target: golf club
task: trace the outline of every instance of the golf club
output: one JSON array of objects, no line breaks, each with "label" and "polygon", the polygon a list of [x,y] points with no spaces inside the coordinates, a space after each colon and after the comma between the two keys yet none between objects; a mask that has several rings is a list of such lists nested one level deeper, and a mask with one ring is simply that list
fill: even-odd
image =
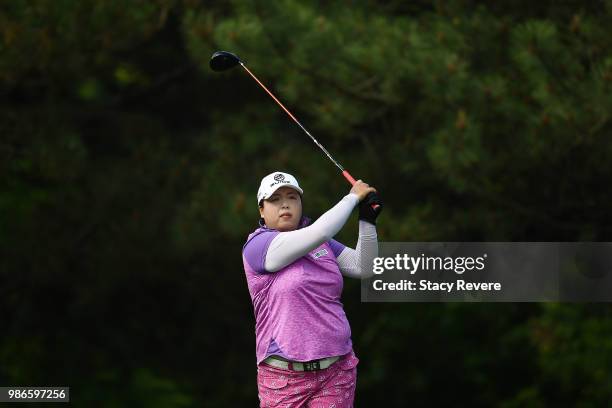
[{"label": "golf club", "polygon": [[[326,155],[342,173],[342,174],[351,185],[355,185],[356,181],[345,168],[338,163],[325,148],[311,134],[298,120],[274,95],[246,66],[244,61],[243,61],[236,55],[230,52],[224,51],[217,51],[212,56],[209,64],[211,69],[215,71],[225,71],[239,65],[249,74],[288,115],[310,138]],[[375,210],[379,207],[377,204],[372,204],[372,208]]]}]

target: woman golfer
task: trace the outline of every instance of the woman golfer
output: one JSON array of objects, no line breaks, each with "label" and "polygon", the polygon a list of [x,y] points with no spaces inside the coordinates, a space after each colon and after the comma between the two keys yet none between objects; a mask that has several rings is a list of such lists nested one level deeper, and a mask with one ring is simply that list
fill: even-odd
[{"label": "woman golfer", "polygon": [[[275,172],[263,178],[257,194],[257,200],[261,217],[259,223],[260,227],[250,234],[243,248],[243,262],[250,294],[254,307],[260,407],[352,407],[356,383],[356,367],[359,361],[352,350],[351,331],[340,299],[343,286],[343,275],[354,278],[366,278],[367,271],[361,271],[361,263],[377,256],[378,248],[375,221],[382,208],[373,188],[359,180],[340,201],[312,224],[302,214],[302,190],[294,176],[281,172]],[[331,239],[337,234],[357,205],[359,205],[359,236],[355,250]],[[371,203],[379,204],[375,211]]]}]

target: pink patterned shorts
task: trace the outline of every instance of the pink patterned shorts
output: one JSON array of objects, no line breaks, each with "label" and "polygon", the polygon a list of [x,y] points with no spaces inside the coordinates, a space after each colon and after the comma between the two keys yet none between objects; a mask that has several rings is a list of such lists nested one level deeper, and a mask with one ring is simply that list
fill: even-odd
[{"label": "pink patterned shorts", "polygon": [[281,369],[262,363],[258,366],[258,385],[260,404],[260,408],[277,407],[292,408],[297,407],[320,408],[344,408],[353,407],[356,384],[357,365],[359,360],[352,351],[326,369],[315,371],[295,371]]}]

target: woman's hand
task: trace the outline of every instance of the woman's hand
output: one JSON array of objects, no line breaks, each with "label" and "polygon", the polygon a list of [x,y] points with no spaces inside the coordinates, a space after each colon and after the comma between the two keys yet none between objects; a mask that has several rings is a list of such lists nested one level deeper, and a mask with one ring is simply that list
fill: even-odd
[{"label": "woman's hand", "polygon": [[370,192],[375,193],[376,189],[370,186],[366,183],[361,180],[357,180],[356,182],[351,189],[350,192],[355,194],[359,197],[359,201],[362,201]]}]

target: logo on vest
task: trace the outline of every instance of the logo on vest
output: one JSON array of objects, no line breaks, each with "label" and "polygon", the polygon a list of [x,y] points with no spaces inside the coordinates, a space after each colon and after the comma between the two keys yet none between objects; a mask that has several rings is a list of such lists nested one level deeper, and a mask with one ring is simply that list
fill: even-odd
[{"label": "logo on vest", "polygon": [[324,256],[328,254],[328,251],[324,248],[316,252],[312,255],[313,257],[313,258],[317,259]]}]

